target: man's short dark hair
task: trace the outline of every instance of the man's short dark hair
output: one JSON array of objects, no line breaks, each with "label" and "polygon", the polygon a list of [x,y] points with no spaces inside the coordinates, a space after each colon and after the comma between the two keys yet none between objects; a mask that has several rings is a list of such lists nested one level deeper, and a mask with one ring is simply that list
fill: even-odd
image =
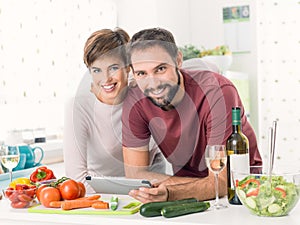
[{"label": "man's short dark hair", "polygon": [[175,63],[177,56],[178,52],[178,48],[176,45],[175,40],[171,32],[161,28],[152,28],[148,29],[145,29],[140,31],[133,35],[129,43],[128,44],[128,53],[130,58],[132,52],[135,50],[142,50],[155,46],[159,46],[165,49],[174,61]]}]

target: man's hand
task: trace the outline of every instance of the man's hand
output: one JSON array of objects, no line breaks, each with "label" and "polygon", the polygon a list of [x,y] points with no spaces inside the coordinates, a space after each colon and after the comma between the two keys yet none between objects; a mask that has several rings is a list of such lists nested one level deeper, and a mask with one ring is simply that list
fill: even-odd
[{"label": "man's hand", "polygon": [[137,190],[131,190],[129,193],[130,196],[134,198],[143,203],[151,202],[166,201],[167,201],[168,197],[168,191],[165,185],[163,184],[162,184],[157,187],[150,188],[142,187]]}]

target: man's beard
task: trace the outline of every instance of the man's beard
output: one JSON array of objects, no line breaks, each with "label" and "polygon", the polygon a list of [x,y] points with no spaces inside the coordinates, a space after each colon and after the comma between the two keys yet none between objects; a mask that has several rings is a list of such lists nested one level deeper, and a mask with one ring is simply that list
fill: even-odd
[{"label": "man's beard", "polygon": [[179,68],[176,68],[176,72],[178,79],[178,80],[177,84],[172,86],[169,84],[163,84],[158,86],[157,88],[160,89],[164,89],[168,88],[169,90],[169,91],[166,96],[158,101],[157,99],[150,97],[149,96],[149,92],[151,92],[151,89],[145,89],[144,93],[151,102],[155,105],[166,111],[173,109],[175,106],[171,104],[171,103],[179,89],[181,81],[180,79],[180,75],[178,69]]}]

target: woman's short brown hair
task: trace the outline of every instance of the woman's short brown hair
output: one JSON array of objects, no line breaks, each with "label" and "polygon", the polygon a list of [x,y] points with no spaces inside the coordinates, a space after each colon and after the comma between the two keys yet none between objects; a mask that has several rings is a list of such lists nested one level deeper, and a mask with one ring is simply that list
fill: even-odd
[{"label": "woman's short brown hair", "polygon": [[119,54],[125,65],[128,65],[128,60],[126,52],[126,44],[129,42],[130,38],[127,32],[120,28],[116,28],[115,30],[107,29],[98,30],[91,34],[91,35],[87,40],[84,47],[84,54],[83,59],[86,66],[89,67],[96,59],[105,54]]}]

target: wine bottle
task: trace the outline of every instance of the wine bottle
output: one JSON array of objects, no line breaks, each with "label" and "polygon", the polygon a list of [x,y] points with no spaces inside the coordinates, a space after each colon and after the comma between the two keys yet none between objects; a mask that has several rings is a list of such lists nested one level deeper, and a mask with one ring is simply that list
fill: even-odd
[{"label": "wine bottle", "polygon": [[235,183],[233,177],[232,171],[235,170],[241,172],[249,172],[250,167],[249,158],[249,143],[248,139],[242,132],[240,109],[239,107],[232,107],[232,133],[229,137],[226,142],[227,158],[227,179],[228,192],[227,196],[230,204],[240,205],[241,203],[235,191]]}]

